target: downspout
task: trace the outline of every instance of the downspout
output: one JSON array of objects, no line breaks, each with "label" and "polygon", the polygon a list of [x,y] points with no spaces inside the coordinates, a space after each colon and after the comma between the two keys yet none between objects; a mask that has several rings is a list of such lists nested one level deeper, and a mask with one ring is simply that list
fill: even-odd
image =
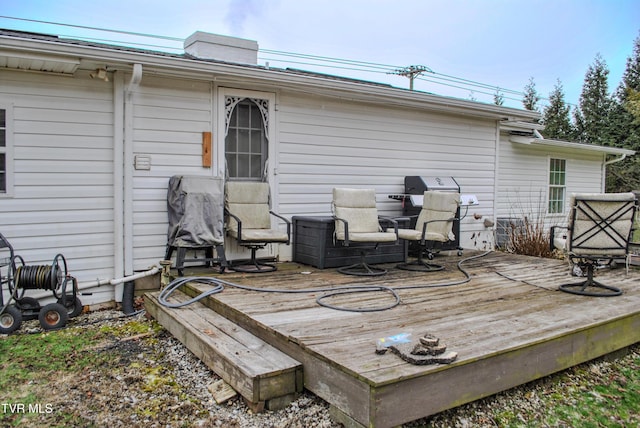
[{"label": "downspout", "polygon": [[[495,151],[494,168],[494,178],[493,213],[492,213],[494,225],[497,224],[498,212],[498,202],[499,194],[500,178],[499,174],[500,156],[500,132],[500,121],[496,121]],[[494,228],[492,236],[493,238],[492,248],[496,248],[496,233]]]},{"label": "downspout", "polygon": [[[117,277],[124,275],[124,242],[123,219],[124,210],[123,205],[124,198],[123,189],[123,165],[124,137],[124,73],[117,71],[114,74],[114,143],[113,166],[113,210],[114,232],[114,276]],[[114,297],[115,302],[121,302],[122,298],[122,289],[116,289]]]},{"label": "downspout", "polygon": [[622,154],[618,157],[616,157],[608,161],[606,161],[606,153],[605,156],[605,160],[602,165],[602,176],[601,191],[604,192],[606,188],[606,170],[607,166],[621,161],[625,159],[627,155],[626,154]]},{"label": "downspout", "polygon": [[[125,275],[133,272],[133,165],[134,161],[133,156],[133,120],[134,116],[133,107],[133,95],[139,86],[141,81],[143,72],[141,64],[134,64],[131,77],[125,91],[124,108],[123,171],[123,251],[124,269]],[[116,301],[122,302],[123,290],[124,284],[120,283],[116,285],[115,295]]]}]

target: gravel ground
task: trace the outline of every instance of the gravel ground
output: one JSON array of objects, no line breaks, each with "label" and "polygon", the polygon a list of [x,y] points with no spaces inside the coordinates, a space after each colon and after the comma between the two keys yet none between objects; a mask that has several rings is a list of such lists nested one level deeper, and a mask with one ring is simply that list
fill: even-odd
[{"label": "gravel ground", "polygon": [[[31,419],[20,426],[31,426],[164,427],[260,427],[308,427],[329,428],[342,426],[331,420],[327,403],[310,393],[305,392],[284,410],[253,413],[238,395],[223,404],[216,404],[207,387],[219,378],[179,342],[163,329],[156,329],[153,333],[129,340],[113,338],[87,352],[109,352],[117,356],[115,365],[92,367],[80,375],[66,375],[55,385],[30,385],[50,390],[50,403],[54,411]],[[438,414],[426,419],[409,423],[404,427],[488,427],[503,426],[495,415],[515,415],[516,419],[529,426],[545,426],[540,422],[548,411],[548,407],[541,398],[553,392],[557,381],[552,376],[503,393]],[[127,318],[117,310],[104,310],[82,315],[72,320],[68,326],[122,326],[133,319],[155,325],[142,314]],[[570,374],[563,382],[574,382],[580,388],[588,388],[593,384],[610,380],[615,374],[616,363],[606,359],[600,359],[586,364],[588,376]],[[37,334],[39,328],[36,321],[31,321],[22,328]],[[635,345],[627,358],[640,358],[640,347]]]}]

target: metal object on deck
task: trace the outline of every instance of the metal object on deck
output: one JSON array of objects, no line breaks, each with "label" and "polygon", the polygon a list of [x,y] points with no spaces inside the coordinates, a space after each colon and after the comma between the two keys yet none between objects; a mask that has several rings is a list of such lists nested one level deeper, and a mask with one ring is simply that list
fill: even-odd
[{"label": "metal object on deck", "polygon": [[[168,184],[167,201],[168,218],[169,222],[167,247],[164,259],[171,260],[173,251],[177,250],[175,266],[181,276],[186,263],[191,262],[205,263],[208,267],[212,262],[219,262],[221,274],[227,265],[223,247],[224,241],[224,183],[222,177],[197,176],[176,175],[171,177]],[[187,251],[205,251],[205,258],[187,258]],[[212,254],[215,248],[217,257]]]}]

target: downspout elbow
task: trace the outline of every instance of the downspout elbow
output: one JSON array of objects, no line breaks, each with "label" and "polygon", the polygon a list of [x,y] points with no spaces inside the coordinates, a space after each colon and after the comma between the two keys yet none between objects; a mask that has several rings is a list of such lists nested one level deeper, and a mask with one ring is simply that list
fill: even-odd
[{"label": "downspout elbow", "polygon": [[619,157],[611,159],[611,160],[607,161],[606,160],[604,164],[605,166],[610,165],[619,162],[623,160],[627,157],[627,154],[621,154]]},{"label": "downspout elbow", "polygon": [[139,85],[142,79],[143,70],[142,69],[142,65],[138,63],[137,63],[133,65],[132,74],[131,78],[127,87],[127,92],[131,92],[136,89]]}]

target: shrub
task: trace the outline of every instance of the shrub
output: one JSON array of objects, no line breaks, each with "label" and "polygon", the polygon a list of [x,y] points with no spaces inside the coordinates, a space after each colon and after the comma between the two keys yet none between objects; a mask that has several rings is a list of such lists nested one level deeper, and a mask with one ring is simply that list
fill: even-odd
[{"label": "shrub", "polygon": [[521,222],[515,223],[510,223],[507,231],[508,233],[507,250],[516,254],[528,255],[533,256],[550,258],[554,257],[554,253],[550,247],[550,233],[545,227],[544,222],[540,220],[536,221],[531,221],[527,215]]}]

